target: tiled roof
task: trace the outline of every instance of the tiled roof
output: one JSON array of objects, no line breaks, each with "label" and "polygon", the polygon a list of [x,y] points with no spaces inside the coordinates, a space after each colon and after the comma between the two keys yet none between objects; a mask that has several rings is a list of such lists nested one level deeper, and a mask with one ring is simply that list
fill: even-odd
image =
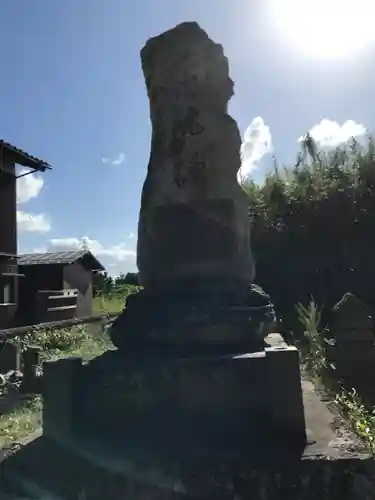
[{"label": "tiled roof", "polygon": [[92,264],[92,270],[103,270],[104,268],[96,258],[89,251],[85,250],[74,250],[72,251],[65,251],[48,253],[39,253],[23,254],[19,255],[17,261],[19,266],[40,265],[63,264],[71,264],[82,258],[86,256],[91,260]]},{"label": "tiled roof", "polygon": [[0,140],[0,151],[5,150],[9,152],[13,157],[15,162],[21,165],[38,170],[43,171],[47,169],[51,169],[51,166],[46,162],[40,159],[29,154],[13,145],[1,139]]}]

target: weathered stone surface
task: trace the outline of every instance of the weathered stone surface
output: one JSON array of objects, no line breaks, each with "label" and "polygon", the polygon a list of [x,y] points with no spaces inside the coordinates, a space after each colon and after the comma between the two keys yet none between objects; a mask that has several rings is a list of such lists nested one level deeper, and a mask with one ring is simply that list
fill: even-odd
[{"label": "weathered stone surface", "polygon": [[[147,434],[149,442],[159,440],[166,446],[187,443],[194,449],[199,444],[228,446],[241,447],[261,437],[269,439],[274,429],[276,434],[284,434],[287,439],[297,439],[304,444],[305,426],[302,400],[298,353],[296,349],[283,344],[270,346],[260,352],[247,354],[178,356],[162,353],[128,357],[125,362],[121,351],[108,352],[83,367],[79,380],[75,381],[75,395],[71,398],[75,403],[75,428],[79,435],[89,434],[105,441],[118,439],[125,441],[134,437],[143,440]],[[284,387],[287,387],[288,393],[280,400]],[[60,373],[58,362],[55,369]]]},{"label": "weathered stone surface", "polygon": [[264,347],[263,340],[266,335],[274,330],[276,321],[274,309],[269,297],[258,287],[254,285],[243,291],[239,285],[237,291],[230,293],[226,291],[221,282],[211,280],[208,284],[211,289],[196,289],[196,283],[191,284],[186,280],[182,286],[160,291],[154,288],[143,290],[127,298],[126,307],[111,327],[111,339],[115,346],[122,350],[127,357],[147,352],[182,355],[207,354],[223,354],[256,351]]},{"label": "weathered stone surface", "polygon": [[158,286],[185,278],[196,278],[201,282],[208,278],[221,278],[228,287],[239,281],[251,285],[254,275],[253,259],[251,255],[247,198],[237,182],[237,173],[240,167],[240,152],[241,139],[236,123],[227,113],[227,104],[233,93],[233,83],[229,77],[228,63],[221,46],[213,42],[195,22],[181,24],[157,37],[150,39],[140,53],[150,104],[150,115],[153,130],[151,152],[146,181],[143,188],[138,233],[138,250],[137,259],[141,283],[146,286]]},{"label": "weathered stone surface", "polygon": [[364,402],[371,406],[375,403],[374,378],[373,376],[375,364],[375,339],[373,330],[374,324],[370,311],[366,304],[351,293],[347,293],[343,297],[333,309],[331,328],[331,333],[334,341],[333,345],[329,350],[329,355],[336,369],[336,373],[341,380],[341,382],[349,391],[354,387]]},{"label": "weathered stone surface", "polygon": [[366,304],[354,295],[350,293],[346,293],[340,301],[333,307],[333,322],[332,327],[337,338],[340,336],[341,331],[351,330],[355,329],[359,331],[371,331],[374,327],[374,322],[370,310]]},{"label": "weathered stone surface", "polygon": [[127,356],[135,352],[166,352],[178,354],[226,354],[262,350],[264,336],[274,329],[276,321],[274,309],[270,299],[261,289],[253,284],[254,266],[250,244],[250,229],[247,198],[237,181],[237,172],[240,167],[240,136],[236,123],[227,113],[228,102],[233,93],[233,83],[229,77],[228,63],[221,46],[213,42],[196,23],[184,23],[148,41],[141,52],[142,65],[150,104],[150,113],[153,130],[150,160],[142,194],[138,231],[137,259],[140,283],[145,286],[143,291],[127,299],[126,308],[114,323],[110,332],[113,343]]}]

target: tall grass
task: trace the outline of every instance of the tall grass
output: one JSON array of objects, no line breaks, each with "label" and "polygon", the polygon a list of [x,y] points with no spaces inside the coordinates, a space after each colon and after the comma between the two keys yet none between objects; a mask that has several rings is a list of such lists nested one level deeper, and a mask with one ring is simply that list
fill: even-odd
[{"label": "tall grass", "polygon": [[312,377],[315,381],[320,380],[331,397],[337,408],[348,422],[355,433],[362,438],[370,451],[375,457],[375,409],[366,407],[355,390],[348,391],[341,386],[336,379],[334,380],[332,374],[328,376],[328,363],[325,352],[324,331],[321,324],[321,312],[313,300],[306,307],[298,303],[297,310],[300,323],[304,330],[304,337],[307,343],[301,348],[302,356],[302,367],[305,374]]},{"label": "tall grass", "polygon": [[93,309],[94,313],[100,314],[105,313],[120,313],[125,306],[126,298],[130,295],[137,292],[140,288],[140,287],[129,285],[119,285],[113,287],[105,292],[100,292],[94,297],[93,302]]},{"label": "tall grass", "polygon": [[305,151],[294,165],[286,167],[275,164],[273,171],[268,174],[262,184],[249,181],[242,185],[249,199],[252,231],[252,245],[256,261],[258,282],[273,298],[276,308],[291,313],[298,302],[306,302],[311,294],[320,303],[324,303],[327,308],[331,307],[350,289],[375,309],[375,264],[371,250],[375,243],[375,141],[370,136],[366,142],[355,141],[329,152],[319,151],[309,141]]},{"label": "tall grass", "polygon": [[[99,333],[93,329],[91,325],[84,325],[67,329],[55,329],[49,330],[35,328],[29,335],[14,338],[13,341],[23,349],[32,346],[39,347],[41,352],[41,361],[54,360],[64,357],[71,356],[82,357],[85,362],[100,355],[113,346],[106,332]],[[8,394],[3,394],[3,399],[19,399],[18,404],[14,410],[0,414],[0,448],[12,445],[38,429],[41,425],[42,399],[39,395],[20,399],[15,389],[8,384],[6,388]]]}]

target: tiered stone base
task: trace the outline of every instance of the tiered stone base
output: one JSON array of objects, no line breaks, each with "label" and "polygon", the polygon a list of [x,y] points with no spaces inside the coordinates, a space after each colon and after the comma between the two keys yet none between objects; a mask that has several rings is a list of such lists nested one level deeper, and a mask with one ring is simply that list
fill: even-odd
[{"label": "tiered stone base", "polygon": [[126,307],[116,320],[111,329],[111,337],[113,344],[127,355],[141,356],[146,352],[157,355],[189,356],[207,354],[223,355],[257,351],[264,348],[264,337],[269,333],[275,331],[275,315],[274,308],[269,296],[258,286],[241,283],[229,283],[225,280],[212,279],[203,281],[186,280],[171,284],[165,284],[159,288],[145,289],[128,297],[126,301]]},{"label": "tiered stone base", "polygon": [[180,445],[194,450],[198,447],[205,446],[210,450],[217,443],[234,448],[248,446],[258,435],[273,436],[281,435],[305,444],[306,436],[299,367],[298,351],[274,340],[274,345],[262,351],[247,354],[220,356],[196,356],[182,357],[171,355],[126,356],[120,351],[109,351],[86,365],[79,359],[64,359],[44,365],[44,432],[58,440],[61,435],[100,436],[101,441],[107,443],[127,442],[135,437],[139,440],[162,448],[171,447],[171,451]]},{"label": "tiered stone base", "polygon": [[1,486],[10,490],[24,490],[29,495],[42,491],[50,498],[97,500],[110,499],[149,500],[186,498],[208,499],[317,500],[366,500],[375,497],[369,464],[373,463],[352,435],[334,421],[333,416],[319,399],[310,384],[303,383],[303,401],[296,348],[286,346],[276,334],[267,339],[270,345],[265,351],[238,356],[174,359],[143,360],[132,363],[117,352],[110,352],[86,366],[78,359],[68,359],[46,364],[44,375],[44,396],[43,435],[6,459],[1,465]]},{"label": "tiered stone base", "polygon": [[103,500],[171,500],[184,499],[247,500],[251,499],[274,500],[372,500],[375,496],[373,459],[365,453],[358,442],[336,421],[336,432],[331,428],[332,416],[307,383],[304,389],[306,407],[311,434],[315,439],[302,452],[299,447],[259,441],[251,448],[224,456],[215,452],[208,454],[185,455],[185,449],[181,447],[179,456],[168,457],[164,449],[150,450],[133,442],[118,444],[117,450],[99,446],[97,441],[66,440],[60,443],[49,437],[38,438],[6,460],[1,467],[1,486],[8,491],[26,494],[27,498]]}]

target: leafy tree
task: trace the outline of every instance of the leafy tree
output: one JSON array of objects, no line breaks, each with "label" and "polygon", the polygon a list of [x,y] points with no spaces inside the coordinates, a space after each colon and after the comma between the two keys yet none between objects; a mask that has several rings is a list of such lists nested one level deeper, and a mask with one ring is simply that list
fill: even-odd
[{"label": "leafy tree", "polygon": [[375,143],[371,136],[364,145],[353,139],[349,144],[339,147],[332,151],[319,151],[312,138],[307,133],[301,145],[301,151],[294,166],[280,168],[275,161],[274,171],[269,173],[261,186],[249,180],[243,187],[249,200],[253,250],[256,258],[257,280],[271,295],[280,311],[292,310],[297,302],[309,302],[311,295],[319,304],[332,305],[347,291],[353,292],[375,308],[375,266],[372,249],[375,242]]}]

